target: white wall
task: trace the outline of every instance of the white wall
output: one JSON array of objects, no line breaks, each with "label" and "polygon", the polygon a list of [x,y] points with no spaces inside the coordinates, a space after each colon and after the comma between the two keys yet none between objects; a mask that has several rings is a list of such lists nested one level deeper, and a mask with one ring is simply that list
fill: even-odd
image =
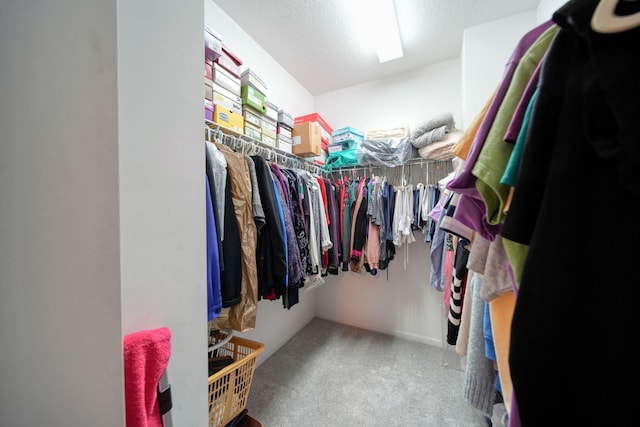
[{"label": "white wall", "polygon": [[481,109],[501,80],[505,66],[516,44],[523,35],[537,25],[552,18],[553,13],[567,2],[562,0],[541,0],[538,9],[465,29],[463,36],[462,57],[462,83],[463,103],[462,123],[464,127],[471,122]]},{"label": "white wall", "polygon": [[[452,112],[457,124],[461,129],[475,117],[501,79],[507,61],[520,38],[537,24],[537,11],[531,11],[466,29],[464,34],[461,60],[448,61],[412,72],[317,96],[316,105],[331,125],[337,128],[348,125],[365,130],[369,127],[389,126],[405,122],[412,128],[440,112]],[[443,307],[442,294],[428,286],[429,268],[429,247],[420,240],[410,246],[410,264],[406,271],[395,260],[391,265],[389,282],[385,277],[351,273],[328,278],[328,284],[318,290],[316,316],[437,345],[442,345]]]},{"label": "white wall", "polygon": [[[436,345],[441,345],[442,339],[441,319],[444,296],[429,285],[429,245],[424,243],[424,236],[417,231],[414,235],[417,241],[409,245],[408,266],[404,269],[404,248],[400,249],[388,269],[388,281],[386,271],[380,271],[376,277],[367,273],[341,272],[336,276],[328,276],[326,284],[317,290],[316,316],[327,319]],[[455,59],[387,78],[316,96],[316,106],[333,128],[352,126],[364,131],[368,128],[390,127],[406,123],[411,130],[440,113],[450,112],[458,122],[461,114],[460,61]],[[426,181],[416,178],[414,184]],[[396,173],[389,170],[389,175]]]},{"label": "white wall", "polygon": [[537,22],[540,23],[552,18],[554,12],[562,6],[568,2],[565,0],[540,0],[537,10]]},{"label": "white wall", "polygon": [[124,425],[119,257],[117,100],[116,95],[116,0],[57,1],[0,2],[0,183],[0,425],[8,427],[57,426],[81,427],[94,426],[114,427]]},{"label": "white wall", "polygon": [[440,113],[451,112],[458,123],[461,115],[460,60],[454,59],[400,74],[316,96],[315,100],[317,109],[335,130],[345,126],[351,126],[364,131],[368,128],[392,127],[401,124],[407,124],[411,130]]},{"label": "white wall", "polygon": [[243,61],[242,71],[249,68],[267,84],[267,99],[279,107],[286,110],[294,116],[298,116],[314,112],[314,97],[278,63],[229,16],[212,0],[204,0],[205,12],[205,24],[220,35],[224,44]]},{"label": "white wall", "polygon": [[[243,61],[242,69],[251,68],[267,85],[267,96],[270,101],[294,116],[304,115],[315,111],[313,96],[271,57],[234,21],[211,0],[204,0],[205,12],[205,24],[220,35],[224,44]],[[315,314],[315,291],[300,293],[300,302],[289,309],[283,309],[282,300],[271,301],[263,300],[258,303],[256,326],[253,330],[237,334],[243,337],[261,342],[265,345],[265,350],[259,357],[257,362],[259,365],[313,318]]]},{"label": "white wall", "polygon": [[316,316],[322,318],[441,347],[442,342],[443,300],[444,294],[435,290],[429,283],[429,245],[424,243],[422,234],[415,232],[416,241],[409,246],[406,270],[404,266],[405,252],[404,247],[400,248],[386,270],[379,270],[377,275],[373,276],[365,271],[361,273],[339,271],[339,275],[330,277],[325,285],[318,289]]},{"label": "white wall", "polygon": [[462,58],[462,105],[463,109],[462,118],[463,127],[468,125],[480,111],[497,86],[501,79],[506,65],[514,48],[522,36],[536,26],[536,10],[527,12],[465,29],[463,35]]},{"label": "white wall", "polygon": [[207,386],[206,249],[205,191],[202,87],[203,63],[203,22],[204,10],[202,0],[175,2],[135,2],[123,1],[118,4],[118,93],[119,115],[122,314],[122,334],[165,326],[172,330],[172,352],[167,371],[172,388],[173,407],[171,414],[175,426],[203,426],[207,424]]},{"label": "white wall", "polygon": [[[173,354],[168,368],[174,397],[174,425],[206,425],[206,343],[205,236],[202,131],[202,5],[201,0],[145,7],[129,1],[0,3],[0,307],[0,379],[0,425],[13,427],[49,425],[113,427],[124,424],[121,335],[141,329],[169,326],[173,333]],[[210,0],[204,0],[205,20],[268,84],[275,103],[296,116],[317,110],[335,127],[350,125],[363,128],[405,121],[411,126],[440,112],[450,110],[461,125],[472,118],[500,76],[505,60],[521,32],[546,18],[564,2],[542,0],[534,20],[529,13],[469,31],[461,63],[450,61],[400,76],[320,96],[316,100]],[[389,268],[376,277],[342,272],[317,290],[301,293],[301,303],[287,311],[278,300],[259,302],[257,329],[242,335],[266,343],[265,359],[315,315],[436,344],[441,338],[441,295],[427,285],[427,247],[419,237],[410,247],[407,271],[402,267],[402,252]],[[474,64],[494,70],[486,74],[466,72]],[[497,55],[473,57],[472,46]]]}]

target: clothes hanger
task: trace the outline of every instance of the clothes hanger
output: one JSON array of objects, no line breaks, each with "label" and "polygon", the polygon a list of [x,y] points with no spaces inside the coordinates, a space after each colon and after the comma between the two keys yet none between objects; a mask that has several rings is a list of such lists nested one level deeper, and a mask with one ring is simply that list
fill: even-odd
[{"label": "clothes hanger", "polygon": [[626,15],[618,15],[614,12],[620,2],[634,2],[638,0],[600,0],[592,16],[591,23],[591,28],[598,33],[609,34],[623,32],[640,26],[640,11]]}]

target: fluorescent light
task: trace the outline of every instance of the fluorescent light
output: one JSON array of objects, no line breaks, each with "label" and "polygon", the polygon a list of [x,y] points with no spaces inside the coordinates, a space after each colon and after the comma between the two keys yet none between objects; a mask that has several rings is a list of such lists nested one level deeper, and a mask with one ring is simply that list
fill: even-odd
[{"label": "fluorescent light", "polygon": [[403,52],[394,4],[394,0],[357,0],[357,15],[360,22],[360,27],[366,34],[364,35],[372,44],[377,54],[380,63],[386,62],[403,56]]}]

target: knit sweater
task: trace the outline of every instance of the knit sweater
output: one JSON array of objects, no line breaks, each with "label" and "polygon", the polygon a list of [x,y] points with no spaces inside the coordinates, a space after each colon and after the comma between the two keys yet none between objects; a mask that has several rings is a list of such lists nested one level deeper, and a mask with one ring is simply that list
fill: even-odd
[{"label": "knit sweater", "polygon": [[495,397],[495,371],[493,361],[487,358],[485,354],[485,343],[483,330],[484,314],[484,302],[480,295],[483,279],[480,274],[473,273],[470,282],[472,295],[471,300],[472,305],[469,329],[469,336],[467,352],[467,359],[463,387],[463,397],[468,403],[488,416],[492,414]]}]

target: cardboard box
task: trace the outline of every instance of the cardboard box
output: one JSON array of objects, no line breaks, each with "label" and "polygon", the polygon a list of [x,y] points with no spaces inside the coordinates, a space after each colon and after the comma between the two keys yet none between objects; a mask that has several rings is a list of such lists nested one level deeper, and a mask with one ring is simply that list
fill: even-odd
[{"label": "cardboard box", "polygon": [[252,125],[252,124],[245,121],[244,128],[245,129],[244,133],[245,135],[257,140],[260,141],[262,140],[262,133],[260,128]]},{"label": "cardboard box", "polygon": [[213,100],[213,86],[207,82],[207,80],[205,77],[204,92],[204,98],[209,100]]},{"label": "cardboard box", "polygon": [[239,94],[235,94],[219,85],[214,83],[212,83],[213,90],[214,94],[214,100],[215,98],[215,93],[220,94],[222,95],[233,102],[241,107],[242,106],[242,102],[241,98]]},{"label": "cardboard box", "polygon": [[265,82],[256,75],[254,71],[250,69],[247,69],[241,73],[241,85],[250,85],[252,86],[265,95],[267,92],[267,86]]},{"label": "cardboard box", "polygon": [[262,128],[262,123],[263,121],[261,115],[256,111],[252,109],[246,105],[242,105],[242,113],[245,120],[245,124],[249,123],[256,127],[260,129]]},{"label": "cardboard box", "polygon": [[221,54],[215,61],[215,63],[219,64],[234,76],[239,79],[241,74],[241,66],[243,62],[239,57],[230,51],[228,47],[224,44],[222,44]]},{"label": "cardboard box", "polygon": [[279,124],[283,124],[289,127],[289,128],[293,128],[295,123],[293,118],[289,113],[282,109],[281,108],[278,112],[278,120],[277,120]]},{"label": "cardboard box", "polygon": [[239,95],[241,86],[239,78],[235,77],[218,64],[214,64],[213,69],[213,82],[218,85],[219,85],[228,90],[235,95]]},{"label": "cardboard box", "polygon": [[277,122],[278,118],[278,108],[275,104],[270,101],[267,101],[267,109],[265,115],[273,120]]},{"label": "cardboard box", "polygon": [[282,135],[289,139],[292,137],[292,128],[285,126],[287,125],[282,124],[278,124],[277,129],[277,133],[278,135]]},{"label": "cardboard box", "polygon": [[212,65],[206,62],[205,63],[205,68],[204,75],[206,79],[211,80],[213,79],[213,70]]},{"label": "cardboard box", "polygon": [[276,139],[277,148],[287,153],[292,154],[292,139],[283,135],[279,134]]},{"label": "cardboard box", "polygon": [[241,96],[243,105],[245,104],[259,112],[261,115],[266,113],[267,100],[265,95],[253,87],[249,85],[242,85],[241,88]]},{"label": "cardboard box", "polygon": [[306,122],[314,122],[318,124],[323,130],[325,134],[325,138],[330,139],[332,134],[333,130],[328,124],[322,117],[318,112],[313,113],[301,116],[295,117],[294,124]]},{"label": "cardboard box", "polygon": [[332,132],[331,141],[333,143],[340,143],[345,141],[358,142],[362,142],[364,139],[364,132],[354,128],[348,126],[334,131]]},{"label": "cardboard box", "polygon": [[212,111],[214,110],[214,106],[213,101],[205,98],[204,100],[204,104],[205,108],[210,110]]},{"label": "cardboard box", "polygon": [[292,153],[304,157],[308,157],[319,156],[321,153],[322,140],[321,139],[321,130],[319,126],[311,122],[302,122],[304,123],[295,124],[292,133]]},{"label": "cardboard box", "polygon": [[343,150],[343,146],[342,143],[332,143],[328,145],[328,153],[332,153],[339,152]]},{"label": "cardboard box", "polygon": [[213,121],[223,127],[229,129],[238,133],[244,133],[244,119],[242,115],[236,112],[230,110],[221,105],[214,105]]},{"label": "cardboard box", "polygon": [[216,105],[220,105],[229,110],[237,114],[242,115],[242,105],[229,98],[222,94],[217,92],[214,89],[213,94],[213,100],[214,108]]},{"label": "cardboard box", "polygon": [[276,139],[263,133],[262,136],[262,142],[265,144],[275,147],[276,145]]},{"label": "cardboard box", "polygon": [[328,157],[328,152],[323,150],[322,150],[320,154],[320,155],[312,157],[307,158],[307,160],[311,160],[316,164],[322,166],[324,166]]},{"label": "cardboard box", "polygon": [[215,61],[221,56],[222,52],[222,43],[219,37],[217,37],[212,30],[205,28],[204,34],[205,54],[205,58],[210,61]]},{"label": "cardboard box", "polygon": [[213,114],[214,106],[212,101],[208,99],[205,98],[204,101],[205,116],[205,120],[209,121],[213,121]]},{"label": "cardboard box", "polygon": [[264,117],[262,121],[262,131],[263,135],[267,135],[275,139],[277,135],[277,127],[276,122],[266,117]]}]

